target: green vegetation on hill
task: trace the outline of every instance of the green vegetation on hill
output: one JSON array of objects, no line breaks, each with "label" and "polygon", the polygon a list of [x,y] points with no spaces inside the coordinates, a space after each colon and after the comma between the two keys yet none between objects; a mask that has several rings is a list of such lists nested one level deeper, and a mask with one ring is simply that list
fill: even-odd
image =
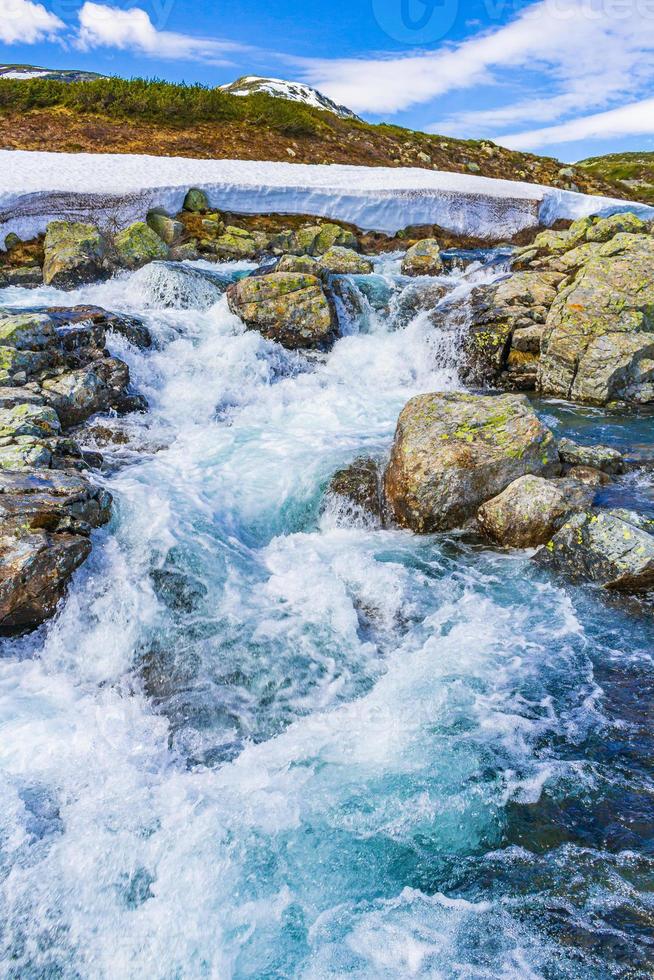
[{"label": "green vegetation on hill", "polygon": [[95,113],[117,119],[141,120],[164,125],[190,126],[207,122],[245,122],[257,125],[265,122],[269,128],[289,136],[309,136],[317,134],[326,124],[319,113],[301,105],[259,93],[246,98],[233,96],[218,89],[198,85],[180,85],[159,80],[125,79],[113,77],[83,81],[73,85],[49,79],[0,80],[0,110],[27,112],[38,109],[64,108],[79,114]]},{"label": "green vegetation on hill", "polygon": [[590,158],[579,162],[577,166],[587,172],[599,178],[620,184],[638,198],[649,203],[654,203],[654,152],[625,152]]}]

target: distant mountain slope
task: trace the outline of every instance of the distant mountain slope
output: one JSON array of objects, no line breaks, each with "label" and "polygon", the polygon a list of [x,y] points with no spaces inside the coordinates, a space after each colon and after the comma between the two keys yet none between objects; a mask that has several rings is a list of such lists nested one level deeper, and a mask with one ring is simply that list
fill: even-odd
[{"label": "distant mountain slope", "polygon": [[345,106],[339,105],[320,92],[306,84],[278,79],[250,75],[241,77],[232,83],[220,86],[221,90],[236,96],[248,96],[259,93],[263,93],[271,96],[301,103],[311,107],[331,112],[342,118],[359,119],[357,115]]},{"label": "distant mountain slope", "polygon": [[106,77],[97,73],[78,70],[71,70],[49,69],[37,66],[18,64],[0,64],[0,79],[25,81],[45,78],[57,81],[70,82],[86,81]]},{"label": "distant mountain slope", "polygon": [[654,152],[643,151],[619,153],[597,157],[589,158],[580,162],[577,166],[599,178],[611,181],[623,186],[630,193],[649,203],[654,203]]}]

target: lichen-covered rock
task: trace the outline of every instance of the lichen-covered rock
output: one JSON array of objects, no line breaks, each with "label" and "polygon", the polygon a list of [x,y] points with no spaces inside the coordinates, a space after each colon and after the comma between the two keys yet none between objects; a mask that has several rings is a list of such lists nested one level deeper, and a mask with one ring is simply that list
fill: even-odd
[{"label": "lichen-covered rock", "polygon": [[318,260],[320,267],[334,274],[370,274],[373,270],[372,262],[348,247],[334,246],[321,255]]},{"label": "lichen-covered rock", "polygon": [[276,272],[268,275],[247,278],[231,285],[227,291],[228,302],[231,310],[243,320],[248,328],[257,330],[269,339],[277,341],[289,349],[325,347],[333,338],[335,330],[335,322],[332,310],[318,278],[307,274]]},{"label": "lichen-covered rock", "polygon": [[440,252],[440,247],[437,240],[428,238],[419,241],[407,250],[401,264],[401,271],[403,275],[412,276],[420,276],[425,275],[429,276],[438,275],[443,271],[443,264]]},{"label": "lichen-covered rock", "polygon": [[461,376],[466,383],[475,385],[496,384],[519,389],[533,389],[536,383],[542,332],[549,309],[557,296],[557,288],[563,277],[559,273],[523,271],[495,284],[474,289],[468,300],[471,308],[470,325],[464,337]]},{"label": "lichen-covered rock", "polygon": [[186,195],[183,204],[183,210],[191,212],[204,212],[209,211],[209,204],[207,196],[205,192],[196,188],[191,188]]},{"label": "lichen-covered rock", "polygon": [[93,280],[107,278],[112,270],[108,255],[107,243],[101,233],[94,225],[81,222],[53,221],[47,227],[44,244],[44,254],[43,279],[46,285],[52,285],[62,289],[71,289]]},{"label": "lichen-covered rock", "polygon": [[319,266],[317,260],[307,255],[289,255],[281,256],[275,270],[276,272],[303,273],[316,275],[319,271]]},{"label": "lichen-covered rock", "polygon": [[32,470],[36,468],[49,468],[52,463],[52,451],[49,445],[33,437],[18,437],[12,440],[7,440],[6,444],[0,446],[0,470],[19,471]]},{"label": "lichen-covered rock", "polygon": [[312,245],[312,254],[320,256],[330,251],[335,247],[341,247],[352,250],[358,250],[358,243],[355,235],[350,231],[336,224],[330,223],[325,223],[319,227],[319,231]]},{"label": "lichen-covered rock", "polygon": [[612,475],[623,473],[625,468],[624,458],[620,452],[614,448],[599,445],[583,446],[567,438],[562,438],[558,445],[559,455],[562,462],[569,466],[579,466],[590,467]]},{"label": "lichen-covered rock", "polygon": [[328,489],[328,495],[340,498],[347,502],[348,517],[356,519],[362,516],[372,517],[377,522],[383,523],[383,500],[381,475],[378,463],[373,459],[366,457],[360,457],[348,466],[336,472],[331,479]]},{"label": "lichen-covered rock", "polygon": [[517,548],[533,547],[544,544],[551,538],[571,514],[584,510],[592,504],[595,491],[586,485],[569,480],[549,480],[533,475],[525,475],[512,483],[497,496],[481,505],[477,513],[477,521],[483,532],[492,540],[506,547]]},{"label": "lichen-covered rock", "polygon": [[34,405],[27,403],[22,403],[10,408],[0,408],[0,440],[8,438],[16,438],[20,436],[38,438],[46,438],[58,435],[61,430],[61,424],[58,416],[54,409],[45,405]]},{"label": "lichen-covered rock", "polygon": [[596,583],[608,589],[630,593],[646,592],[654,588],[654,523],[630,511],[592,510],[571,517],[545,546],[533,558],[541,566],[562,573],[574,581],[587,581]]},{"label": "lichen-covered rock", "polygon": [[147,214],[147,223],[160,240],[170,247],[179,244],[184,233],[184,225],[179,221],[171,217],[162,211],[152,210]]},{"label": "lichen-covered rock", "polygon": [[225,260],[246,260],[256,258],[265,246],[266,242],[265,236],[261,239],[258,235],[233,226],[226,226],[223,234],[217,237],[211,244],[211,251],[219,258]]},{"label": "lichen-covered rock", "polygon": [[475,514],[481,504],[498,494],[513,481],[528,473],[547,475],[557,473],[558,457],[553,435],[538,419],[526,398],[520,395],[484,396],[453,392],[417,396],[409,401],[400,415],[384,483],[386,502],[397,523],[420,533],[449,529],[460,525]]},{"label": "lichen-covered rock", "polygon": [[168,246],[148,224],[139,221],[132,224],[117,234],[114,240],[114,245],[120,264],[129,269],[136,269],[152,261],[167,259],[169,251]]},{"label": "lichen-covered rock", "polygon": [[635,234],[643,234],[647,232],[647,226],[645,222],[632,212],[621,212],[596,221],[588,229],[585,237],[588,242],[607,242],[617,234],[623,232]]},{"label": "lichen-covered rock", "polygon": [[642,404],[654,401],[654,238],[646,235],[620,234],[600,248],[580,270],[572,284],[559,293],[550,310],[542,337],[542,353],[538,376],[539,389],[544,393],[577,401],[603,404],[616,400]]}]

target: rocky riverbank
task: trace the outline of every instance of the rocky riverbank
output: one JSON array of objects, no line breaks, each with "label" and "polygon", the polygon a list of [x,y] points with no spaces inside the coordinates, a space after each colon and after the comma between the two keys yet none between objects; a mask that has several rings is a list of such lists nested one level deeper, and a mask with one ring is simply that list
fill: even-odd
[{"label": "rocky riverbank", "polygon": [[[539,549],[533,558],[543,567],[618,591],[648,593],[654,586],[654,524],[632,510],[596,508],[596,492],[628,465],[618,452],[556,440],[521,391],[605,406],[623,405],[635,410],[654,402],[654,241],[649,227],[632,213],[577,221],[564,230],[540,232],[531,243],[513,251],[505,278],[448,299],[447,269],[473,263],[469,255],[448,253],[436,229],[413,229],[388,241],[333,222],[272,217],[239,220],[212,208],[203,191],[191,189],[176,216],[156,208],[128,228],[113,233],[87,222],[52,221],[43,237],[26,243],[10,235],[0,259],[0,287],[51,286],[64,291],[161,262],[176,273],[175,302],[180,305],[189,282],[202,281],[210,303],[225,293],[230,310],[250,329],[292,351],[327,351],[341,335],[348,308],[360,309],[366,296],[345,277],[371,277],[375,251],[405,245],[401,274],[416,285],[404,295],[407,319],[426,314],[434,325],[461,324],[459,374],[463,382],[487,392],[426,394],[412,399],[401,413],[389,461],[361,460],[336,474],[329,493],[352,501],[375,521],[421,533],[469,529],[495,547]],[[53,615],[71,577],[91,552],[91,531],[110,520],[111,498],[101,487],[102,455],[84,448],[84,426],[101,415],[147,411],[145,399],[131,387],[128,365],[107,350],[107,331],[145,350],[153,341],[141,320],[89,306],[14,309],[7,301],[0,311],[0,536],[0,629],[7,632],[32,628]],[[258,262],[258,268],[234,282],[187,264],[196,260]]]}]

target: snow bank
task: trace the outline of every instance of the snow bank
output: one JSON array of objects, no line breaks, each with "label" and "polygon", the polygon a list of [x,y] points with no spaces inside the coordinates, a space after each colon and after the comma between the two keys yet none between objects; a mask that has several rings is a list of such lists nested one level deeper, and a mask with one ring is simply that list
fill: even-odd
[{"label": "snow bank", "polygon": [[116,223],[121,227],[144,216],[149,208],[157,205],[175,213],[180,209],[188,187],[203,188],[215,208],[243,213],[285,213],[318,215],[353,223],[363,229],[392,233],[410,224],[437,224],[451,231],[496,240],[540,223],[551,224],[558,218],[572,218],[595,213],[608,214],[628,209],[646,217],[654,217],[654,208],[615,199],[583,195],[538,185],[420,169],[314,165],[250,161],[211,160],[112,154],[71,154],[0,150],[0,242],[11,230],[26,239],[44,231],[48,221],[57,218],[88,218],[100,224]]}]

